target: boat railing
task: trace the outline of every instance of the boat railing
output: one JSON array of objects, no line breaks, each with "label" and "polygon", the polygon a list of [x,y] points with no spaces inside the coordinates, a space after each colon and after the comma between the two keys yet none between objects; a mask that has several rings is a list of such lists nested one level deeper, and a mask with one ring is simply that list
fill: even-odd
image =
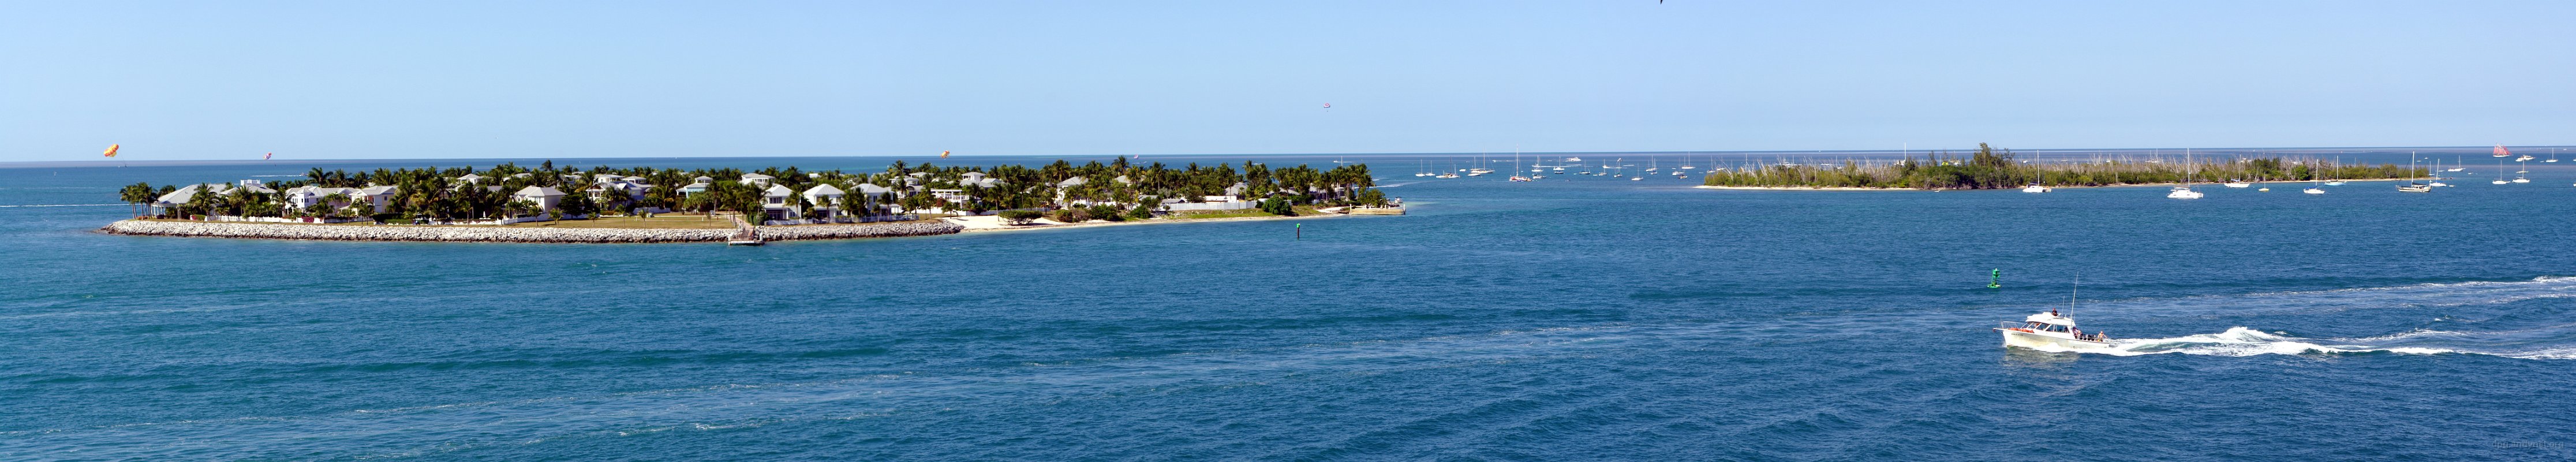
[{"label": "boat railing", "polygon": [[2004,321],[2000,321],[1997,328],[2004,329],[2016,329],[2023,328],[2025,323],[2024,322]]}]

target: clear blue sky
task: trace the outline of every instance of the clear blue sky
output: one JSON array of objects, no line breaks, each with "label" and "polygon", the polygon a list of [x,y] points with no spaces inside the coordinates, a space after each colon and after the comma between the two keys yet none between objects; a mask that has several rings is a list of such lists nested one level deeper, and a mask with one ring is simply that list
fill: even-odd
[{"label": "clear blue sky", "polygon": [[704,3],[348,2],[13,2],[0,5],[0,161],[87,160],[114,142],[133,160],[248,159],[273,150],[282,159],[813,155],[1303,153],[1821,149],[1957,148],[1983,141],[2016,148],[2562,144],[2576,123],[2576,2],[2195,2],[1859,3],[1650,0],[1531,2],[922,2]]}]

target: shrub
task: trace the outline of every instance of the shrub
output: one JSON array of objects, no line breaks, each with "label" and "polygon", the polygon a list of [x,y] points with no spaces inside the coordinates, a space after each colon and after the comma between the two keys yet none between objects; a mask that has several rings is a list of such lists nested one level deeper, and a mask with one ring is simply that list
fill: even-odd
[{"label": "shrub", "polygon": [[1267,213],[1284,216],[1296,216],[1293,203],[1285,199],[1279,198],[1270,198],[1263,201],[1260,206],[1259,209]]},{"label": "shrub", "polygon": [[1111,205],[1094,205],[1088,209],[1087,213],[1090,217],[1112,221],[1123,221],[1127,218],[1122,211]]},{"label": "shrub", "polygon": [[1055,221],[1066,223],[1076,223],[1089,220],[1091,218],[1086,210],[1078,208],[1067,208],[1055,212],[1053,217]]},{"label": "shrub", "polygon": [[1030,221],[1043,217],[1045,214],[1041,212],[1032,210],[1008,210],[997,213],[999,217],[1013,225],[1022,225],[1026,224]]}]

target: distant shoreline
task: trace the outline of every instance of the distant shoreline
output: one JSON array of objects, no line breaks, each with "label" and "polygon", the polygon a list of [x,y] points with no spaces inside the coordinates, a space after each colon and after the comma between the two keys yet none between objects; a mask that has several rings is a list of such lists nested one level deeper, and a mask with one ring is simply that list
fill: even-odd
[{"label": "distant shoreline", "polygon": [[[1743,190],[1821,191],[1967,191],[1976,189],[1940,189],[1841,187],[1772,187],[1750,186],[1719,186],[1701,185],[1692,187],[1698,189]],[[2137,184],[2102,185],[2088,186],[2046,186],[2051,189],[2107,188],[2177,186],[2182,183],[2142,183]],[[2396,181],[2422,180],[2430,178],[2389,178],[2387,179],[2361,179],[2339,180],[2346,182]],[[2254,182],[2257,188],[2267,184],[2286,184],[2309,183],[2305,181],[2279,181],[2277,182]],[[2194,185],[2209,185],[2223,187],[2221,183],[2190,183]],[[1988,190],[2014,191],[2020,188],[1996,188]]]}]

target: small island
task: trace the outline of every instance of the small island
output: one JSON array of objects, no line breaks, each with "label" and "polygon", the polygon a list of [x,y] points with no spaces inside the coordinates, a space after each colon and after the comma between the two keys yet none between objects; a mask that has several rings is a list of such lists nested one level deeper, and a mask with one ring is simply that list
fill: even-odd
[{"label": "small island", "polygon": [[766,241],[935,235],[972,231],[1054,228],[1114,224],[1290,218],[1403,213],[1402,201],[1378,191],[1364,164],[1340,165],[1325,171],[1302,165],[1273,169],[1260,163],[1170,166],[1159,163],[1133,164],[1123,159],[1077,165],[1061,160],[1039,167],[1012,165],[981,167],[892,164],[882,172],[806,171],[794,166],[756,170],[575,167],[546,162],[532,167],[506,163],[486,168],[379,169],[359,172],[313,168],[303,179],[275,182],[257,180],[158,186],[140,183],[121,188],[120,199],[136,208],[136,217],[100,228],[103,233],[133,235],[326,240],[627,243],[692,242],[762,243]]},{"label": "small island", "polygon": [[2331,161],[2290,161],[2277,157],[2205,162],[2172,161],[2158,158],[2147,159],[2101,158],[2084,162],[2056,163],[2016,161],[2014,152],[1980,143],[1977,150],[1963,157],[1936,152],[1921,160],[1911,156],[1886,164],[1861,165],[1847,160],[1840,164],[1784,163],[1713,170],[1704,176],[1703,189],[1878,190],[2009,189],[2037,185],[2050,188],[2168,185],[2190,182],[2211,183],[2230,181],[2264,182],[2401,180],[2427,177],[2430,170],[2386,164],[2375,166],[2338,164]]}]

